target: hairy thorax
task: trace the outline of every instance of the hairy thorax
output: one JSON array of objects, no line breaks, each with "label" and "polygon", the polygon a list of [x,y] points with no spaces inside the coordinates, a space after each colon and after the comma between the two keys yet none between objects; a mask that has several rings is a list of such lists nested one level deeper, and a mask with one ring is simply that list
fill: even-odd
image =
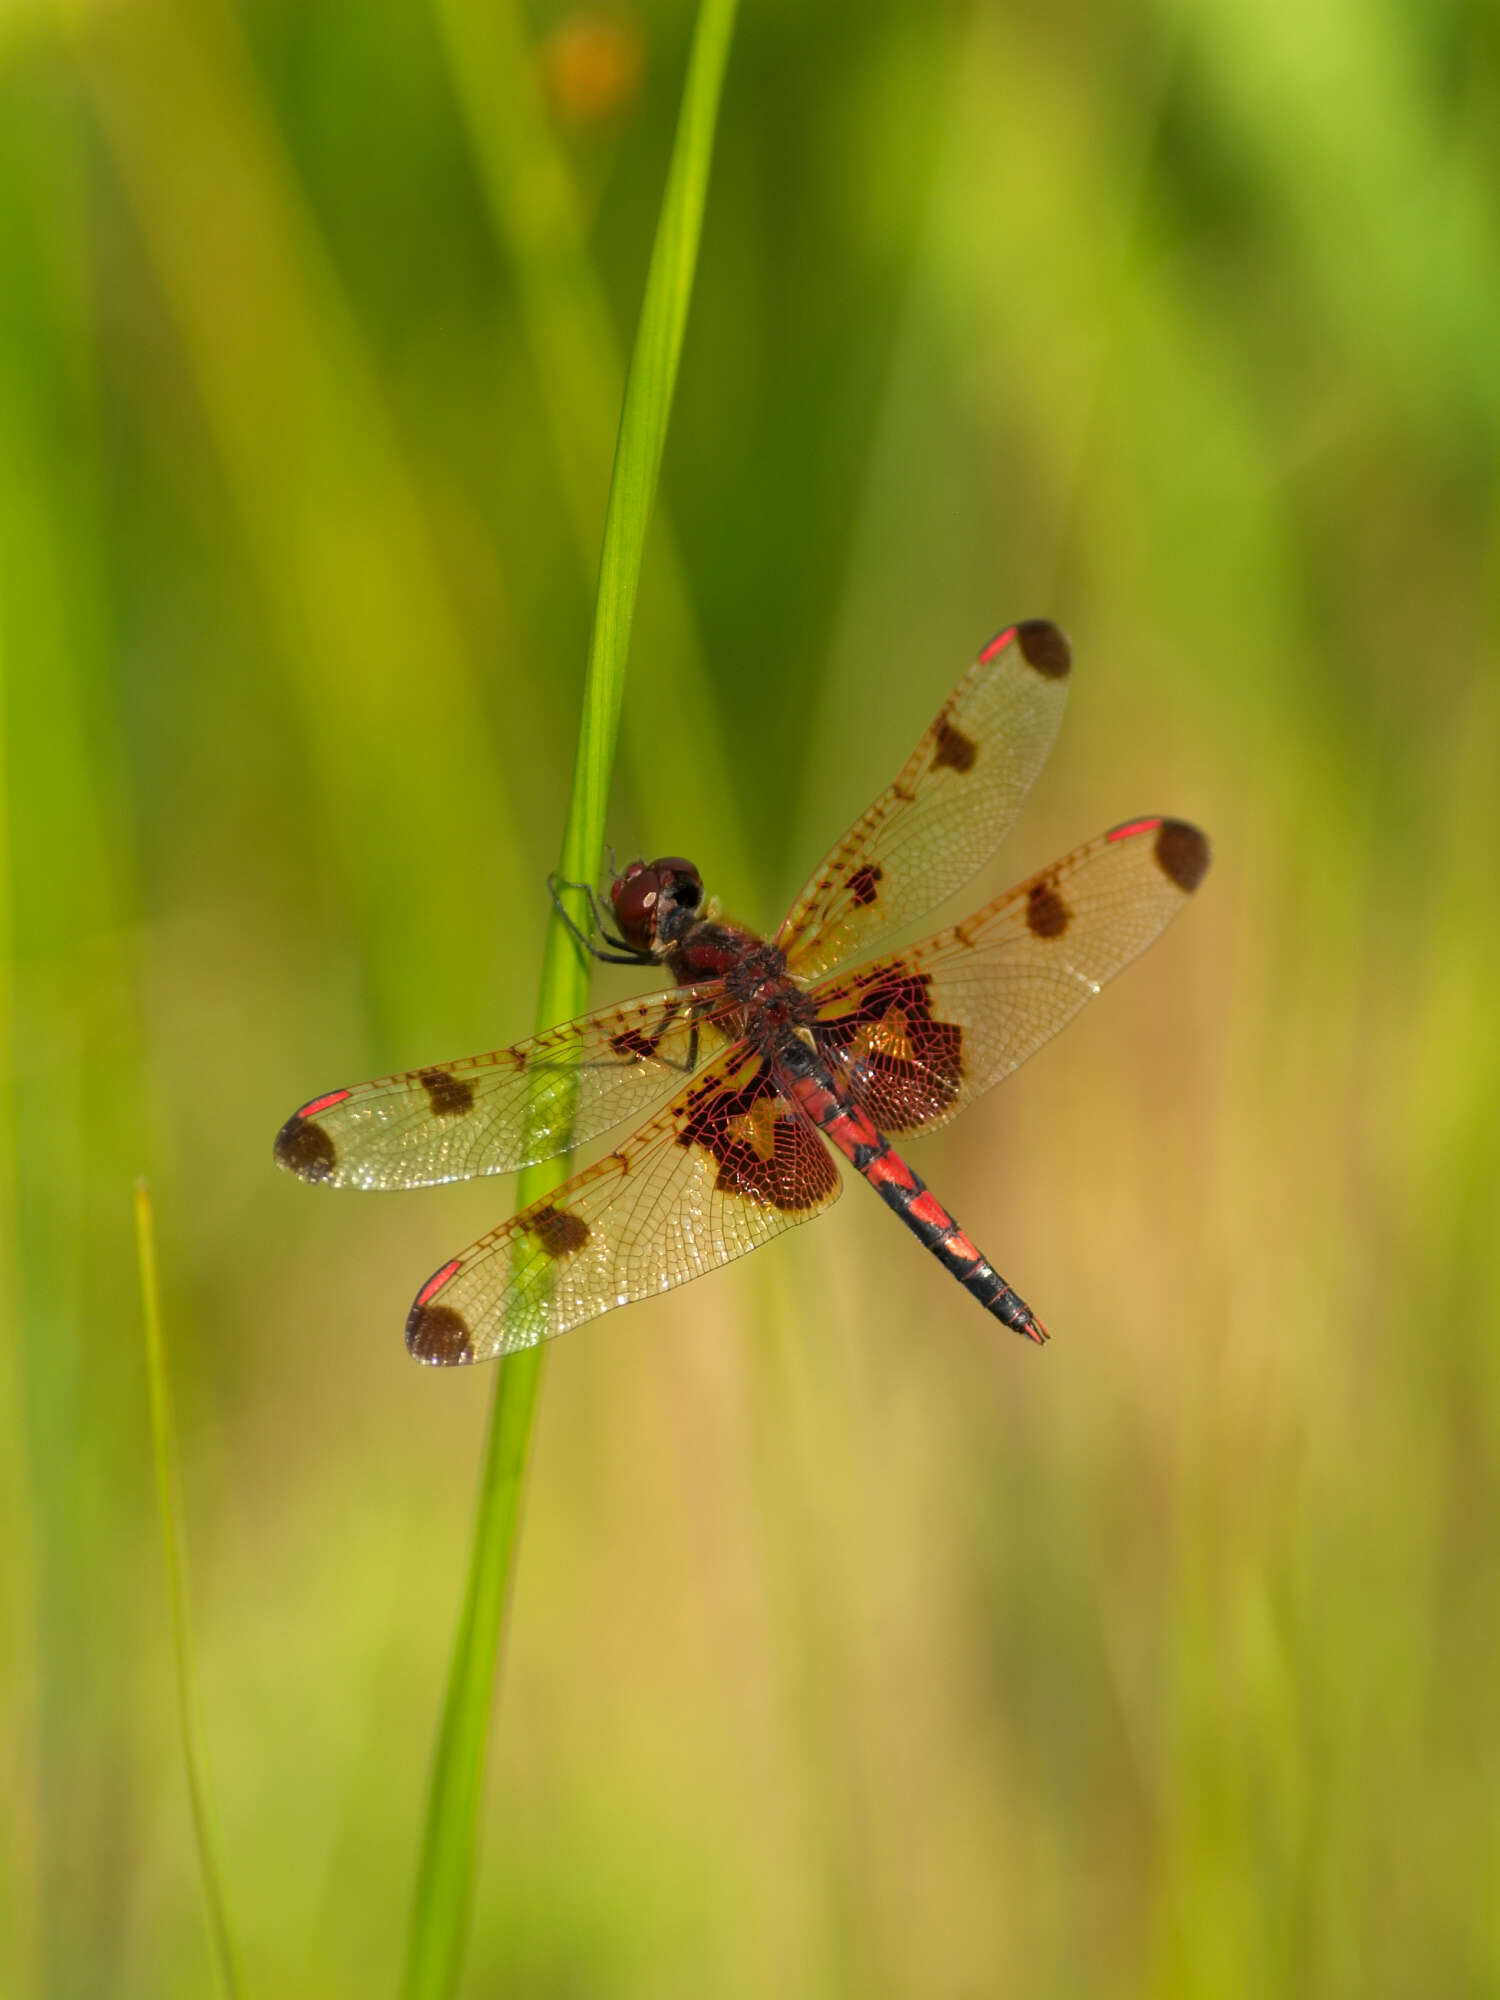
[{"label": "hairy thorax", "polygon": [[813,1006],[805,991],[788,975],[784,952],[752,932],[735,925],[707,922],[695,926],[673,948],[668,961],[679,984],[715,979],[722,980],[724,993],[735,1017],[735,1032],[751,1039],[765,1053],[812,1018]]}]

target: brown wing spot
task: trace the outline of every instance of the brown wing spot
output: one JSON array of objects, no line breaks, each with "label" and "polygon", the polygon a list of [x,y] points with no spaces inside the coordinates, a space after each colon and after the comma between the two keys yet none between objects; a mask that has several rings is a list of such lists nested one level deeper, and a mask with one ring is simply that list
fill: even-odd
[{"label": "brown wing spot", "polygon": [[813,1031],[820,1049],[848,1079],[853,1097],[877,1127],[887,1132],[910,1132],[944,1113],[957,1095],[964,1076],[963,1031],[957,1024],[938,1019],[932,1011],[928,976],[885,970],[859,985],[855,1007],[830,1019],[815,1021]]},{"label": "brown wing spot", "polygon": [[555,1260],[576,1252],[589,1240],[589,1226],[577,1215],[548,1204],[534,1211],[525,1225],[548,1256]]},{"label": "brown wing spot", "polygon": [[450,1307],[439,1304],[424,1305],[419,1302],[412,1307],[406,1323],[405,1336],[408,1350],[416,1360],[433,1365],[458,1365],[473,1362],[474,1354],[468,1327],[460,1314]]},{"label": "brown wing spot", "polygon": [[883,877],[883,870],[875,864],[864,864],[849,879],[848,888],[856,906],[863,908],[870,907],[877,899],[877,885]]},{"label": "brown wing spot", "polygon": [[418,1072],[418,1079],[427,1094],[432,1111],[439,1116],[453,1116],[468,1112],[474,1104],[474,1090],[471,1084],[440,1067],[433,1067]]},{"label": "brown wing spot", "polygon": [[1050,680],[1068,677],[1071,666],[1071,649],[1069,640],[1060,627],[1048,620],[1035,619],[1020,622],[1015,629],[1018,644],[1024,658],[1037,671]]},{"label": "brown wing spot", "polygon": [[1072,914],[1052,883],[1039,882],[1032,885],[1028,894],[1026,917],[1028,927],[1035,937],[1050,940],[1060,936],[1067,930]]},{"label": "brown wing spot", "polygon": [[933,755],[933,768],[946,767],[965,774],[973,767],[979,753],[974,740],[957,728],[945,717],[940,717],[936,726],[936,739]]},{"label": "brown wing spot", "polygon": [[637,1029],[626,1029],[611,1037],[610,1045],[612,1050],[623,1058],[642,1060],[651,1058],[655,1053],[654,1044]]},{"label": "brown wing spot", "polygon": [[1155,856],[1159,866],[1172,882],[1186,894],[1194,891],[1207,871],[1211,860],[1211,850],[1206,836],[1195,826],[1178,820],[1164,819],[1158,831],[1155,846]]},{"label": "brown wing spot", "polygon": [[337,1163],[337,1152],[332,1140],[324,1128],[316,1122],[294,1115],[281,1129],[276,1138],[274,1152],[278,1163],[309,1183],[329,1179]]},{"label": "brown wing spot", "polygon": [[809,1124],[788,1111],[767,1065],[758,1062],[749,1078],[736,1086],[719,1079],[704,1084],[687,1096],[687,1115],[677,1140],[682,1146],[701,1146],[717,1163],[716,1190],[790,1212],[813,1210],[830,1197],[839,1179],[831,1157]]}]

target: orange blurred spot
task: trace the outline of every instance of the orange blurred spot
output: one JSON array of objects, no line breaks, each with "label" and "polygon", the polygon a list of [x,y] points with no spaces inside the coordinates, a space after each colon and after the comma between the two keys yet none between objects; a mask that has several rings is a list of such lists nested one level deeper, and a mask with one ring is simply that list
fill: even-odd
[{"label": "orange blurred spot", "polygon": [[634,15],[580,8],[562,19],[542,43],[540,54],[544,81],[558,118],[577,129],[606,122],[634,102],[639,93],[645,66],[645,41],[641,25]]}]

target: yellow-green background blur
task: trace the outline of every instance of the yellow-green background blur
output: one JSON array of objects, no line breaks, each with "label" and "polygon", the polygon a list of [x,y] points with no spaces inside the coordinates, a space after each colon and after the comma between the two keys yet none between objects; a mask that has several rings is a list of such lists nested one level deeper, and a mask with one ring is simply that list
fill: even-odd
[{"label": "yellow-green background blur", "polygon": [[[1027,1071],[913,1158],[1058,1336],[1044,1355],[1000,1335],[858,1185],[831,1218],[713,1279],[577,1332],[549,1355],[507,1647],[467,1992],[535,1996],[1476,1996],[1500,1991],[1500,1350],[1497,1345],[1500,704],[1493,633],[1500,394],[1500,28],[1468,0],[1064,0],[1060,6],[743,0],[630,680],[610,834],[621,852],[689,852],[738,915],[770,924],[823,849],[893,771],[979,642],[1014,615],[1054,615],[1075,640],[1071,713],[1018,832],[971,901],[1136,812],[1191,816],[1215,838],[1215,870],[1171,934]],[[314,1091],[526,1033],[571,765],[613,428],[692,25],[688,0],[640,0],[603,15],[511,0],[17,0],[0,24],[0,609],[4,741],[0,1812],[0,1993],[196,1997],[213,1989],[176,1728],[131,1236],[131,1182],[147,1173],[158,1207],[209,1758],[249,1989],[266,2000],[393,1991],[493,1376],[414,1370],[400,1332],[415,1284],[510,1205],[507,1181],[394,1197],[329,1196],[272,1170],[276,1126]]]}]

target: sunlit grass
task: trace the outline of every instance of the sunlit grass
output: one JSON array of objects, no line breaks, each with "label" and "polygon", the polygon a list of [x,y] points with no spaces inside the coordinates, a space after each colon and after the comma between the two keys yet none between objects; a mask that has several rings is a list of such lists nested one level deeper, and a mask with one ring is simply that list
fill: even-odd
[{"label": "sunlit grass", "polygon": [[194,1836],[217,1964],[224,1991],[234,2000],[242,1992],[205,1764],[187,1582],[183,1516],[176,1461],[175,1419],[162,1321],[155,1228],[150,1195],[144,1182],[136,1183],[134,1206],[156,1492],[166,1576],[183,1766],[189,1795]]},{"label": "sunlit grass", "polygon": [[[607,806],[639,581],[692,292],[723,80],[737,0],[703,0],[683,90],[683,100],[623,403],[603,535],[598,592],[577,759],[558,873],[575,922],[588,923],[580,885],[594,879],[604,844]],[[436,1754],[404,1986],[411,2000],[454,1991],[466,1942],[491,1702],[543,1357],[541,1348],[511,1356],[499,1368],[468,1583]],[[591,965],[558,915],[546,935],[537,1018],[539,1031],[585,1011]],[[564,1159],[525,1169],[516,1196],[522,1208],[558,1185],[567,1172]]]},{"label": "sunlit grass", "polygon": [[[438,0],[436,12],[490,217],[512,271],[579,559],[591,590],[597,577],[599,524],[609,483],[625,373],[607,299],[587,241],[582,200],[562,139],[547,109],[519,0]],[[622,713],[623,752],[632,781],[648,790],[665,763],[671,770],[685,824],[715,820],[722,874],[731,888],[741,892],[751,875],[740,829],[723,723],[715,702],[670,512],[657,502],[652,530],[653,558],[644,577],[636,698]]]}]

